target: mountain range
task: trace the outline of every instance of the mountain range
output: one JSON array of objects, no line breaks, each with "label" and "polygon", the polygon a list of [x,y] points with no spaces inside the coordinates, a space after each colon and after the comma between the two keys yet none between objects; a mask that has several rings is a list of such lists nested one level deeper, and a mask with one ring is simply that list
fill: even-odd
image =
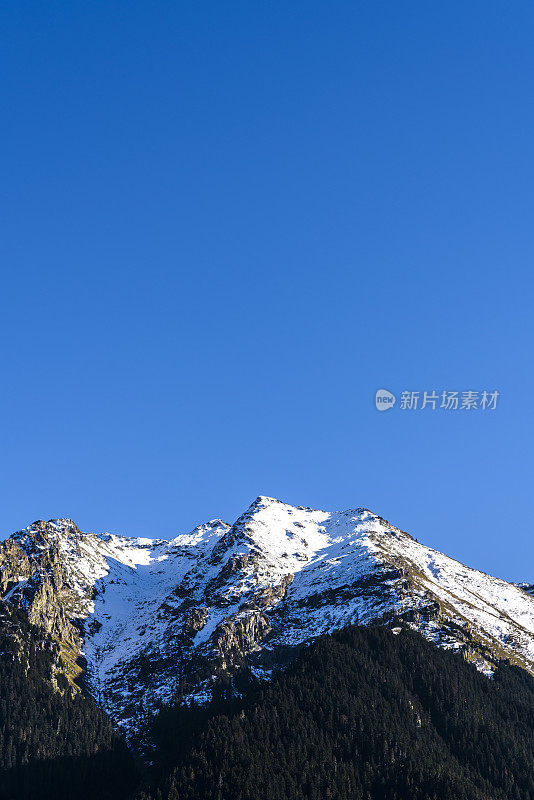
[{"label": "mountain range", "polygon": [[152,713],[179,700],[202,705],[211,697],[220,679],[232,681],[244,669],[263,682],[316,638],[351,626],[379,623],[395,634],[409,626],[438,647],[457,652],[489,677],[505,661],[534,675],[534,599],[531,586],[512,584],[466,566],[422,544],[365,507],[335,513],[290,505],[261,495],[233,524],[216,519],[169,540],[81,532],[70,518],[36,522],[0,543],[0,628],[18,642],[19,657],[23,659],[24,641],[13,614],[23,615],[31,630],[38,630],[51,654],[50,683],[56,689],[89,693],[118,729],[133,737]]}]

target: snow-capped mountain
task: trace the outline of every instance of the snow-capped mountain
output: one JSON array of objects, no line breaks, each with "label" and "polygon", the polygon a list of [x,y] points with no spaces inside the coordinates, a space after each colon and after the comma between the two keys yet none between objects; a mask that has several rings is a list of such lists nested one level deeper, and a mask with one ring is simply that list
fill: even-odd
[{"label": "snow-capped mountain", "polygon": [[140,726],[144,711],[184,695],[199,701],[208,696],[217,676],[234,673],[245,664],[264,676],[276,665],[290,658],[295,649],[321,634],[353,624],[379,620],[393,627],[408,623],[438,645],[459,650],[489,675],[502,657],[534,673],[534,599],[529,592],[533,587],[511,584],[468,567],[415,541],[411,536],[364,508],[334,513],[294,506],[260,496],[233,525],[216,519],[170,541],[81,533],[72,520],[39,521],[10,537],[0,547],[0,591],[4,602],[22,610],[32,623],[47,631],[58,646],[58,663],[72,682],[83,682],[116,723],[130,729]]}]

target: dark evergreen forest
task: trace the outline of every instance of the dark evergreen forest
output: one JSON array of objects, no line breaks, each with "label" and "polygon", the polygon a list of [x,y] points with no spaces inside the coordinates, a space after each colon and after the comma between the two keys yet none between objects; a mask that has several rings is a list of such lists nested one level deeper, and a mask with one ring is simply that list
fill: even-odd
[{"label": "dark evergreen forest", "polygon": [[136,763],[121,738],[114,731],[109,721],[91,699],[80,693],[73,694],[65,677],[59,676],[60,690],[53,689],[50,679],[54,659],[53,640],[39,634],[35,628],[30,629],[21,614],[11,610],[8,619],[4,616],[0,630],[0,800],[97,800],[125,800],[131,796],[137,783]]},{"label": "dark evergreen forest", "polygon": [[151,768],[137,766],[91,699],[52,691],[46,680],[46,654],[36,649],[29,672],[12,660],[0,657],[0,799],[57,797],[140,800],[382,800],[534,800],[534,679],[521,669],[503,663],[490,681],[459,655],[435,648],[416,633],[404,628],[398,637],[385,627],[355,627],[318,639],[270,683],[258,685],[247,674],[221,685],[212,703],[203,709],[180,706],[162,712],[151,721],[149,734],[137,743],[153,761]]}]

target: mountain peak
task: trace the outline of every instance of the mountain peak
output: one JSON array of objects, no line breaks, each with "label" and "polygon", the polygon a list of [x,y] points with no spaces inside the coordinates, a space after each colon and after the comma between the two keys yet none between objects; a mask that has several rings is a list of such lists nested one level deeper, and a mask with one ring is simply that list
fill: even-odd
[{"label": "mountain peak", "polygon": [[169,541],[80,532],[71,518],[38,520],[0,546],[0,596],[25,610],[29,619],[85,655],[88,683],[106,710],[124,726],[135,726],[135,704],[171,701],[181,680],[190,685],[191,697],[208,698],[214,675],[230,674],[248,662],[266,676],[280,658],[321,634],[357,623],[403,621],[440,646],[463,650],[476,665],[489,674],[503,655],[534,673],[534,602],[531,585],[515,586],[473,570],[421,544],[364,506],[335,512],[294,505],[260,494],[232,526],[215,519]]},{"label": "mountain peak", "polygon": [[81,533],[75,522],[69,518],[52,518],[47,521],[40,519],[33,522],[24,530],[30,533],[38,531],[41,532],[51,532],[61,530],[66,530]]},{"label": "mountain peak", "polygon": [[32,547],[37,544],[42,548],[55,541],[59,538],[65,537],[78,539],[82,534],[75,522],[69,518],[57,518],[46,521],[41,519],[35,521],[25,528],[12,534],[12,538],[24,547]]},{"label": "mountain peak", "polygon": [[248,510],[251,510],[258,507],[264,507],[277,504],[288,505],[281,501],[276,498],[271,497],[262,495],[258,495],[250,506]]},{"label": "mountain peak", "polygon": [[45,526],[52,526],[57,529],[62,530],[66,530],[74,532],[81,533],[81,531],[73,520],[69,518],[56,518],[48,520]]}]

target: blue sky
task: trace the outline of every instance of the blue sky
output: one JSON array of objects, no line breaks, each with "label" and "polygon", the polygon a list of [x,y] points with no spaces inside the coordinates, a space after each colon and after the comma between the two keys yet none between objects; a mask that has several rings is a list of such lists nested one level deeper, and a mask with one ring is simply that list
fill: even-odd
[{"label": "blue sky", "polygon": [[[0,532],[4,536],[38,518],[70,516],[84,529],[169,537],[214,516],[233,521],[258,494],[330,510],[366,505],[426,543],[472,565],[507,578],[534,581],[531,505],[533,470],[533,344],[534,8],[531,3],[325,2],[23,2],[4,2],[1,14],[2,131],[1,242]],[[495,412],[375,411],[373,395],[380,387],[400,391],[498,389],[502,394]]]}]

